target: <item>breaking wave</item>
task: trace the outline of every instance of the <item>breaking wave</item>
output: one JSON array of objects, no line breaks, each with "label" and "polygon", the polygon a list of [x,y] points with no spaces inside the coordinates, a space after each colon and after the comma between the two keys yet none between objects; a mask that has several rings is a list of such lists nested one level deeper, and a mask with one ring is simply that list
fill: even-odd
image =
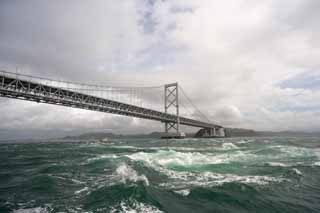
[{"label": "breaking wave", "polygon": [[174,189],[188,187],[209,187],[220,186],[227,183],[241,183],[245,184],[266,185],[272,183],[278,183],[288,180],[282,177],[260,176],[242,176],[231,174],[221,174],[208,172],[198,173],[184,172],[180,172],[168,171],[167,174],[174,180],[172,181],[160,184],[162,186],[167,188]]},{"label": "breaking wave", "polygon": [[183,196],[187,196],[191,193],[190,189],[181,189],[183,190],[178,190],[174,191],[174,192]]},{"label": "breaking wave", "polygon": [[265,164],[272,167],[290,167],[290,165],[284,163],[276,162],[269,162]]},{"label": "breaking wave", "polygon": [[[222,184],[227,183],[235,182],[249,184],[265,185],[273,182],[278,183],[286,180],[285,178],[279,177],[275,177],[264,175],[246,175],[224,174],[217,173],[210,171],[197,171],[197,167],[201,167],[205,165],[218,164],[224,164],[236,159],[243,158],[243,153],[235,153],[234,156],[226,155],[219,155],[187,152],[189,153],[178,152],[173,150],[165,151],[161,150],[155,153],[148,153],[140,152],[128,156],[131,160],[136,161],[144,162],[145,165],[155,170],[168,177],[170,181],[160,184],[160,186],[164,186],[168,188],[176,189],[183,188],[190,186],[201,186],[206,187],[222,185]],[[181,192],[183,194],[185,191],[176,190],[177,193]],[[178,167],[178,171],[176,166],[181,166],[185,169]]]},{"label": "breaking wave", "polygon": [[240,151],[237,152],[232,155],[228,154],[201,153],[199,152],[180,152],[173,150],[164,151],[166,150],[161,150],[153,153],[140,152],[129,155],[127,157],[135,161],[141,161],[145,163],[150,166],[162,166],[166,167],[183,166],[187,167],[188,166],[204,165],[217,164],[228,163],[235,160],[240,160],[246,158],[248,158],[250,154],[246,154]]},{"label": "breaking wave", "polygon": [[85,187],[81,189],[77,191],[76,190],[74,194],[80,194],[86,191],[88,191],[89,188],[87,187]]},{"label": "breaking wave", "polygon": [[160,211],[157,207],[147,204],[139,202],[135,200],[132,200],[128,201],[122,201],[118,204],[112,207],[110,212],[112,213],[116,213],[120,212],[125,213],[161,213],[164,211]]},{"label": "breaking wave", "polygon": [[148,186],[149,186],[149,182],[148,178],[144,175],[138,175],[137,171],[136,171],[125,163],[123,163],[119,166],[118,166],[116,170],[112,176],[112,179],[117,182],[120,182],[124,184],[132,182],[141,182]]},{"label": "breaking wave", "polygon": [[36,208],[20,209],[14,210],[13,213],[47,213],[51,212],[47,209],[49,208],[36,207]]},{"label": "breaking wave", "polygon": [[97,157],[90,158],[86,160],[86,163],[90,163],[101,160],[106,159],[113,158],[117,158],[117,155],[113,154],[102,154],[104,155],[95,156]]}]

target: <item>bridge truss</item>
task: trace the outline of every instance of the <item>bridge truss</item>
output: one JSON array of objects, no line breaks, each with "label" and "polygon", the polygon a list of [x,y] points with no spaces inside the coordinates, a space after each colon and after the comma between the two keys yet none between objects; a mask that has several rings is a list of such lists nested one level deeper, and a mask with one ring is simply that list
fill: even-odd
[{"label": "bridge truss", "polygon": [[[178,99],[177,98],[170,102],[168,102],[170,96],[165,95],[165,112],[155,110],[121,102],[84,93],[73,88],[61,87],[58,81],[13,73],[4,71],[0,71],[0,96],[4,97],[24,100],[36,102],[83,109],[108,113],[134,117],[158,121],[165,123],[167,132],[170,128],[166,125],[173,127],[179,132],[179,124],[207,129],[222,129],[222,126],[185,117],[179,115],[178,107],[177,108],[177,114],[169,113],[167,110],[170,105],[178,106]],[[171,97],[174,93],[174,97],[178,95],[178,84],[173,88],[176,90],[168,90],[172,84],[165,87],[165,91],[170,93]]]}]

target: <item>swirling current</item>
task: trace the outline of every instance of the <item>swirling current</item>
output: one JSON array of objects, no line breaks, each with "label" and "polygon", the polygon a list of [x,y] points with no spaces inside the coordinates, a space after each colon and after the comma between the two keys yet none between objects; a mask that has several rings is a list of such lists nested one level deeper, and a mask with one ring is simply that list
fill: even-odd
[{"label": "swirling current", "polygon": [[65,212],[222,212],[291,212],[320,212],[320,138],[306,137],[274,137],[264,138],[255,138],[195,139],[171,140],[149,139],[116,139],[105,142],[76,141],[70,142],[66,141],[30,143],[0,143],[0,212],[28,213]]}]

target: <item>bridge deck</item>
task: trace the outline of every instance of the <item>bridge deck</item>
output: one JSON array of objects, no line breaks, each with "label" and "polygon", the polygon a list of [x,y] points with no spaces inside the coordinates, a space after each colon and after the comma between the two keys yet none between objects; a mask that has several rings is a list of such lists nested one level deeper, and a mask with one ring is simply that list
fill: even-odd
[{"label": "bridge deck", "polygon": [[[8,75],[4,72],[0,72],[0,96],[37,102],[39,103],[43,103],[59,105],[70,107],[115,114],[129,116],[158,121],[175,123],[177,119],[176,115],[166,113],[141,107],[120,102],[94,96],[57,87],[51,86],[22,79],[18,76]],[[187,118],[180,116],[180,123],[184,125],[203,128],[220,128],[221,126]]]}]

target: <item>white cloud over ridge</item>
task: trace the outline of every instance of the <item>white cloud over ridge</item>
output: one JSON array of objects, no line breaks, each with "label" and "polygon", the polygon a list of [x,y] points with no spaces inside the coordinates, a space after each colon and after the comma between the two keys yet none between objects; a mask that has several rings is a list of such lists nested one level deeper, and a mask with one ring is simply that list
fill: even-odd
[{"label": "white cloud over ridge", "polygon": [[[163,1],[159,0],[93,1],[30,1],[26,2],[5,0],[0,3],[0,68],[13,71],[17,65],[25,73],[74,81],[105,82],[117,82],[121,84],[140,82],[144,84],[155,85],[178,81],[199,108],[210,115],[210,119],[227,126],[251,128],[261,130],[304,130],[315,131],[320,129],[319,109],[320,105],[320,90],[308,88],[308,84],[300,83],[301,88],[280,87],[281,83],[306,73],[318,76],[320,65],[319,59],[320,53],[320,3],[316,0],[270,0],[259,2],[252,0],[230,0],[226,1],[210,0],[177,0]],[[0,99],[1,108],[9,113],[0,115],[1,120],[9,120],[13,122],[0,124],[0,128],[15,129],[33,126],[38,129],[45,127],[51,129],[62,128],[108,128],[126,132],[158,131],[161,124],[152,122],[80,110],[33,104],[28,102],[10,101]],[[68,114],[68,120],[58,114]],[[42,126],[36,125],[43,122]]]}]

